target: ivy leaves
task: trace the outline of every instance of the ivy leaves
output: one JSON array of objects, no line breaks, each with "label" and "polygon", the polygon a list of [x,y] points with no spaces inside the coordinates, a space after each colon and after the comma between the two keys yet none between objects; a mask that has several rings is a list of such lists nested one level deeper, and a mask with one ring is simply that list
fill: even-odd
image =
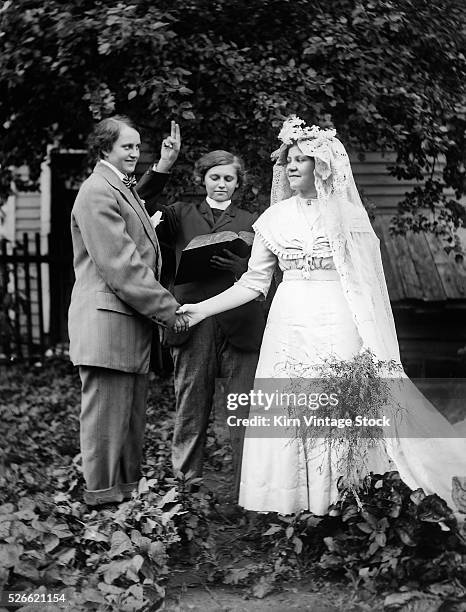
[{"label": "ivy leaves", "polygon": [[[335,580],[339,580],[338,591],[354,598],[356,588],[374,602],[409,581],[410,590],[386,596],[386,605],[395,609],[406,601],[457,600],[464,594],[465,541],[451,511],[440,497],[407,489],[396,472],[368,476],[358,494],[341,491],[341,498],[326,517],[317,517],[306,511],[292,516],[237,511],[226,515],[212,493],[201,490],[193,494],[187,481],[170,476],[169,462],[173,401],[172,381],[158,379],[150,387],[145,474],[133,498],[120,505],[91,511],[81,501],[82,489],[74,416],[79,410],[79,378],[69,363],[55,359],[35,371],[11,365],[0,378],[1,413],[4,467],[0,473],[3,503],[0,507],[0,586],[6,590],[43,592],[57,591],[64,595],[63,609],[130,611],[161,607],[170,575],[188,569],[212,584],[235,585],[259,600],[286,586],[306,578],[320,594],[335,590]],[[208,460],[220,479],[225,474],[224,445],[211,443]],[[30,433],[30,443],[18,449],[17,437],[8,437],[8,429]],[[47,452],[37,453],[48,441]],[[225,491],[231,488],[225,478]]]}]

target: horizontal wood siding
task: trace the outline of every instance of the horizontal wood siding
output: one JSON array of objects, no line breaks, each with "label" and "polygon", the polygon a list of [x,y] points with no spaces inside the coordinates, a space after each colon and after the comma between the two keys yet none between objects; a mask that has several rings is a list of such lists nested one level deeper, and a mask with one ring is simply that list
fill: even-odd
[{"label": "horizontal wood siding", "polygon": [[[359,153],[350,153],[350,157],[354,178],[362,197],[374,204],[380,212],[396,211],[398,203],[404,198],[406,193],[421,183],[414,180],[398,180],[389,173],[388,166],[394,164],[396,157],[395,152],[385,153],[379,151],[365,153],[362,160]],[[438,160],[434,177],[439,178],[444,166],[444,162]]]},{"label": "horizontal wood siding", "polygon": [[18,193],[16,197],[15,216],[16,214],[15,224],[16,236],[16,240],[21,240],[23,233],[27,233],[32,236],[35,232],[40,232],[40,226],[41,212],[40,208],[41,198],[40,193],[34,192],[26,193]]},{"label": "horizontal wood siding", "polygon": [[[14,202],[15,224],[14,222],[16,243],[22,243],[24,233],[28,234],[29,240],[29,247],[30,253],[35,253],[34,234],[40,232],[41,224],[41,194],[38,192],[20,192],[15,195]],[[39,303],[37,281],[37,271],[35,266],[30,266],[30,278],[31,298],[30,307],[32,315],[33,327],[33,341],[39,341]],[[26,281],[24,268],[22,264],[18,264],[18,288],[21,294],[25,295],[26,289]],[[20,325],[23,330],[26,326],[26,315],[22,311],[20,314]]]}]

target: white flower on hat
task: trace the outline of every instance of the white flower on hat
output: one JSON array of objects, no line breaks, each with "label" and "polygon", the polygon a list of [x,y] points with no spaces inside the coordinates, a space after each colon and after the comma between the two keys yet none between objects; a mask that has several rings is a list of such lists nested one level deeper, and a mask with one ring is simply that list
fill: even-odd
[{"label": "white flower on hat", "polygon": [[298,141],[307,140],[321,140],[333,138],[336,136],[336,129],[322,129],[318,126],[314,125],[310,127],[305,125],[305,121],[294,115],[292,115],[286,119],[278,135],[278,137],[283,143],[288,145]]}]

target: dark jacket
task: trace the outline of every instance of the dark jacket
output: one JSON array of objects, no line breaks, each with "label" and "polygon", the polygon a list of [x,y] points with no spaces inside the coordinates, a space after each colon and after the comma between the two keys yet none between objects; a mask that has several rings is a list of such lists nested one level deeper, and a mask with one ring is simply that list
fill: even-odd
[{"label": "dark jacket", "polygon": [[[176,202],[168,207],[146,202],[146,206],[150,215],[159,209],[162,213],[162,221],[157,228],[157,234],[160,241],[174,248],[177,268],[183,250],[193,237],[223,231],[253,231],[252,226],[258,215],[241,209],[232,203],[215,223],[210,205],[204,200],[198,203],[188,202]],[[265,325],[265,316],[263,306],[255,300],[242,306],[217,315],[216,320],[233,346],[246,351],[254,351],[259,350]],[[231,286],[235,281],[234,275],[230,272],[214,274],[211,279],[173,286],[173,294],[180,303],[196,303],[216,295]],[[150,170],[142,177],[137,186],[137,191],[142,198],[149,200],[155,195],[155,173]],[[176,334],[164,331],[165,342],[170,345],[180,345],[187,341],[190,333]]]}]

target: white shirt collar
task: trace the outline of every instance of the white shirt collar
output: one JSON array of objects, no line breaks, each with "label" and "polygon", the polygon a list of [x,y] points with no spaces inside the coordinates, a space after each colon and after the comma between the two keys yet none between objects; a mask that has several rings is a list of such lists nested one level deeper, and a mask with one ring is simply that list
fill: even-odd
[{"label": "white shirt collar", "polygon": [[231,204],[231,200],[230,200],[223,202],[218,202],[208,196],[206,196],[206,200],[210,207],[212,208],[216,208],[224,211]]},{"label": "white shirt collar", "polygon": [[113,165],[109,162],[103,159],[100,159],[100,162],[108,167],[112,170],[114,171],[114,172],[118,177],[121,180],[126,177],[126,175],[122,173]]}]

